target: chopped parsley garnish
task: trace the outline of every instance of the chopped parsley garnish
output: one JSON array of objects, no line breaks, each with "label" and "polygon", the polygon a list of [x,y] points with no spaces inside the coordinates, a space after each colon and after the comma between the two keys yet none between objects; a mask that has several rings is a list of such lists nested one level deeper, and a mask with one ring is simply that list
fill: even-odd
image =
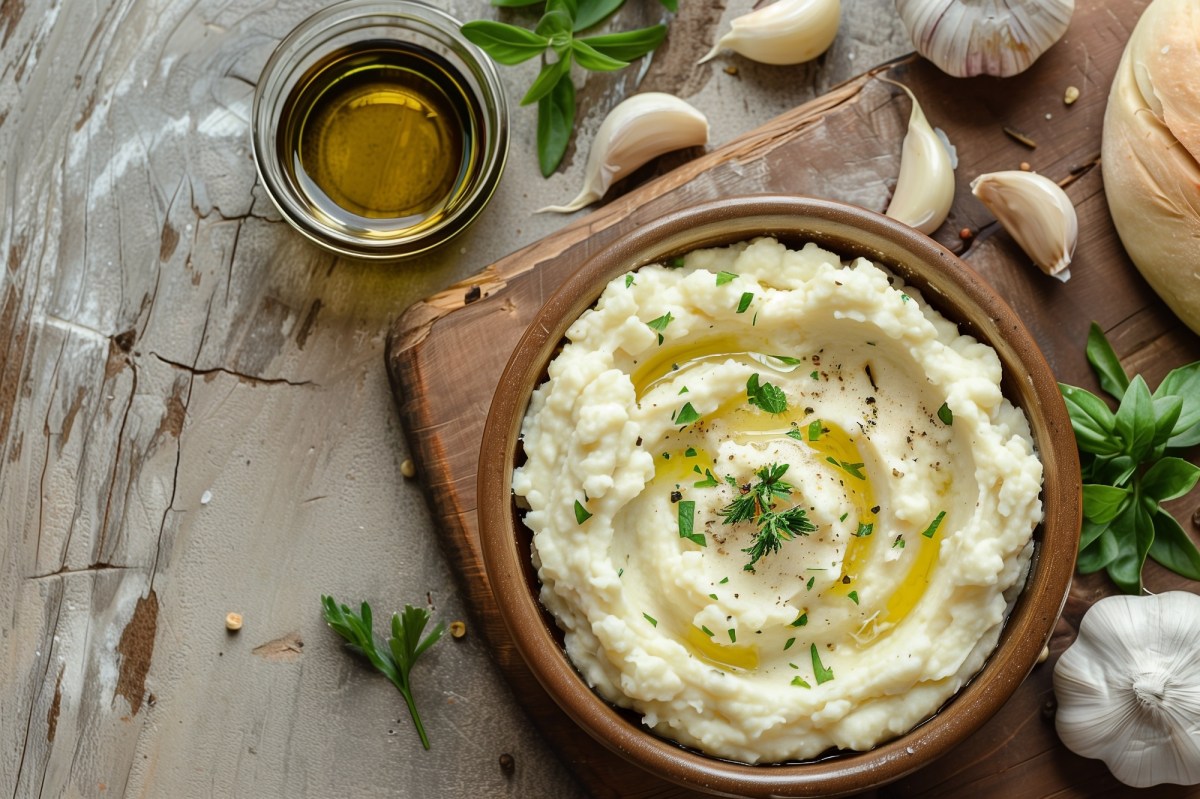
[{"label": "chopped parsley garnish", "polygon": [[643,611],[643,616],[652,626],[657,627],[658,622],[655,618],[644,612]]},{"label": "chopped parsley garnish", "polygon": [[729,577],[726,577],[719,581],[719,584],[727,584],[729,581]]},{"label": "chopped parsley garnish", "polygon": [[815,441],[819,440],[823,426],[821,420],[817,419],[812,422],[808,425],[808,441]]},{"label": "chopped parsley garnish", "polygon": [[735,478],[731,475],[727,474],[725,477],[725,481],[730,485],[736,488],[738,484]]},{"label": "chopped parsley garnish", "polygon": [[812,643],[810,650],[815,679],[818,685],[819,685],[834,679],[834,674],[831,668],[825,668],[820,659],[816,644]]},{"label": "chopped parsley garnish", "polygon": [[689,393],[689,389],[687,386],[683,386],[679,392],[678,391],[678,395],[683,395],[681,394]]},{"label": "chopped parsley garnish", "polygon": [[815,576],[813,576],[808,579],[806,586],[806,589],[811,590],[814,584],[815,580]]},{"label": "chopped parsley garnish", "polygon": [[814,380],[818,380],[819,378],[819,373],[816,369],[810,373],[810,378]]},{"label": "chopped parsley garnish", "polygon": [[696,457],[697,453],[694,447],[690,447],[684,452],[685,456],[690,458],[692,457]]},{"label": "chopped parsley garnish", "polygon": [[905,542],[902,535],[898,535],[892,544],[892,548],[899,548],[903,549],[905,546]]},{"label": "chopped parsley garnish", "polygon": [[849,463],[844,461],[840,461],[830,456],[826,458],[826,461],[842,469],[851,475],[859,479],[866,479],[862,471],[861,471],[865,464],[863,463]]},{"label": "chopped parsley garnish", "polygon": [[789,430],[785,435],[795,440],[800,441],[804,441],[806,440],[803,433],[800,430],[792,428],[794,429]]},{"label": "chopped parsley garnish", "polygon": [[857,591],[852,591],[848,593],[848,598],[852,600],[856,605],[860,604],[858,595]]},{"label": "chopped parsley garnish", "polygon": [[791,648],[794,644],[797,638],[792,637],[787,640],[783,648],[784,652]]},{"label": "chopped parsley garnish", "polygon": [[686,500],[678,502],[678,522],[679,536],[701,546],[707,546],[704,534],[693,532],[694,526],[695,501]]},{"label": "chopped parsley garnish", "polygon": [[619,568],[617,574],[618,572],[618,578],[622,578],[624,570],[623,568]]},{"label": "chopped parsley garnish", "polygon": [[581,502],[575,499],[574,508],[575,517],[577,521],[577,525],[581,525],[589,519],[593,514],[589,512]]},{"label": "chopped parsley garnish", "polygon": [[726,271],[721,271],[716,276],[716,285],[719,286],[726,284],[740,276],[738,274]]},{"label": "chopped parsley garnish", "polygon": [[754,297],[753,292],[744,292],[741,296],[737,309],[738,314],[744,313],[749,307]]},{"label": "chopped parsley garnish", "polygon": [[799,676],[798,675],[793,677],[790,685],[811,689],[811,685]]},{"label": "chopped parsley garnish", "polygon": [[908,295],[902,293],[901,295],[902,301],[907,302],[911,301],[912,298]]},{"label": "chopped parsley garnish", "polygon": [[709,637],[712,637],[714,634],[710,629],[703,625],[699,628]]},{"label": "chopped parsley garnish", "polygon": [[733,627],[727,630],[727,633],[731,642],[732,643],[736,643],[736,631]]},{"label": "chopped parsley garnish", "polygon": [[871,535],[873,531],[873,523],[867,523],[859,522],[857,531],[853,534],[857,537],[866,537]]},{"label": "chopped parsley garnish", "polygon": [[693,483],[695,488],[715,487],[719,485],[719,482],[716,477],[712,474],[711,470],[705,469],[704,472],[706,479]]},{"label": "chopped parsley garnish", "polygon": [[684,266],[684,256],[676,256],[667,260],[664,265],[666,268],[675,269],[680,268]]},{"label": "chopped parsley garnish", "polygon": [[666,328],[674,319],[671,313],[667,313],[646,323],[657,335],[659,345],[663,344],[664,340],[663,332]]},{"label": "chopped parsley garnish", "polygon": [[668,460],[670,459],[670,455],[668,452],[664,452],[663,451],[662,456],[664,460]]},{"label": "chopped parsley garnish", "polygon": [[683,426],[697,421],[701,418],[689,401],[678,411],[674,418],[675,424]]},{"label": "chopped parsley garnish", "polygon": [[708,597],[715,601],[719,601],[719,597],[714,593],[709,593]]},{"label": "chopped parsley garnish", "polygon": [[803,362],[801,360],[790,356],[776,355],[770,355],[769,357],[779,361],[785,365],[791,366],[798,365]]},{"label": "chopped parsley garnish", "polygon": [[933,538],[943,520],[946,515],[946,511],[943,510],[939,512],[930,524],[922,534],[925,538]]},{"label": "chopped parsley garnish", "polygon": [[790,624],[790,626],[795,627],[802,627],[807,625],[808,621],[807,613],[802,613],[799,617]]},{"label": "chopped parsley garnish", "polygon": [[953,414],[951,410],[948,406],[948,403],[944,402],[937,411],[938,418],[946,425],[953,425]]},{"label": "chopped parsley garnish", "polygon": [[783,390],[772,384],[760,381],[758,373],[753,373],[748,380],[746,387],[748,400],[750,404],[772,414],[781,414],[787,410],[787,400]]},{"label": "chopped parsley garnish", "polygon": [[750,559],[743,569],[753,572],[755,564],[764,556],[778,552],[783,542],[791,540],[798,535],[806,535],[817,528],[807,518],[805,509],[795,506],[779,512],[775,511],[775,499],[792,494],[792,486],[781,479],[789,467],[785,464],[772,464],[755,471],[759,482],[743,487],[741,495],[717,513],[724,518],[724,524],[734,524],[745,521],[754,521],[758,528],[754,542],[748,547],[741,550],[749,555]]},{"label": "chopped parsley garnish", "polygon": [[628,288],[634,285],[635,280],[634,275],[632,273],[625,275],[625,287]]},{"label": "chopped parsley garnish", "polygon": [[846,512],[839,517],[839,522],[844,522],[850,513]]}]

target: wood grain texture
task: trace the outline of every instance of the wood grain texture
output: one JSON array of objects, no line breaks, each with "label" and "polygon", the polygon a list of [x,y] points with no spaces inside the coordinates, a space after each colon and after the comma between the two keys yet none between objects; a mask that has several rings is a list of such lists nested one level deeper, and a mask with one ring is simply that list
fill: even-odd
[{"label": "wood grain texture", "polygon": [[[533,314],[571,270],[624,232],[671,209],[723,196],[764,192],[811,194],[883,211],[899,170],[899,152],[909,107],[901,95],[869,73],[575,220],[563,230],[498,261],[473,277],[409,309],[395,324],[389,346],[389,370],[405,430],[431,494],[443,537],[501,668],[534,721],[595,795],[665,797],[684,794],[655,776],[637,772],[587,738],[550,701],[522,663],[491,604],[490,589],[482,569],[475,515],[475,471],[487,402],[507,358]],[[1023,75],[1009,79],[951,79],[919,59],[905,59],[881,70],[912,87],[932,123],[946,130],[958,150],[957,191],[951,216],[934,237],[963,256],[1019,312],[1061,381],[1096,388],[1083,353],[1089,323],[1094,319],[1107,331],[1128,369],[1143,372],[1153,386],[1171,367],[1200,358],[1200,341],[1171,315],[1126,259],[1108,216],[1098,167],[1101,123],[1109,83],[1125,41],[1145,2],[1108,5],[1095,0],[1079,3],[1068,36]],[[1079,578],[1051,643],[1051,661],[1037,668],[1000,715],[937,765],[877,792],[877,796],[1119,796],[1132,792],[1112,779],[1101,763],[1076,757],[1059,744],[1053,728],[1052,665],[1073,638],[1081,616],[1094,600],[1113,590],[1102,577]],[[1081,233],[1070,282],[1061,284],[1034,269],[967,187],[979,172],[1017,168],[1022,161],[1064,185],[1078,210]],[[1152,565],[1147,568],[1147,585],[1154,591],[1195,586]],[[1185,525],[1197,507],[1197,492],[1172,504]],[[1004,135],[1003,125],[1023,131],[1038,144],[1032,151]],[[1067,108],[1061,99],[1068,84],[1081,88],[1080,101]],[[1200,795],[1195,789],[1159,788],[1162,796]],[[451,394],[472,399],[458,406],[438,400]]]},{"label": "wood grain texture", "polygon": [[[536,171],[535,108],[513,106],[510,164],[492,204],[453,245],[399,266],[335,260],[283,224],[257,182],[250,154],[249,110],[257,76],[273,47],[296,23],[332,0],[0,0],[0,437],[0,797],[209,797],[451,796],[578,797],[584,790],[536,733],[489,657],[474,623],[465,639],[438,645],[418,665],[415,690],[434,748],[422,751],[395,689],[351,657],[319,619],[319,594],[372,602],[378,615],[409,602],[431,604],[440,620],[463,618],[475,597],[458,591],[418,482],[403,480],[399,464],[408,456],[383,367],[386,334],[399,311],[562,226],[560,217],[531,215],[532,209],[573,196],[581,178],[585,151],[573,146],[561,172],[545,182]],[[831,52],[818,64],[795,70],[745,67],[739,76],[692,64],[722,24],[754,1],[684,2],[666,48],[636,69],[600,76],[575,75],[583,99],[579,141],[587,142],[607,109],[638,87],[681,92],[709,113],[715,141],[724,142],[856,72],[909,48],[889,0],[858,0]],[[461,19],[487,16],[528,25],[536,11],[494,8],[482,0],[432,0]],[[610,23],[616,30],[668,19],[660,3],[628,2]],[[534,61],[500,71],[509,98],[520,98],[539,68]],[[489,398],[454,391],[439,400],[481,419]],[[223,629],[229,610],[246,618],[236,637]],[[514,755],[512,772],[499,768],[500,753]],[[643,181],[669,158],[629,179]]]}]

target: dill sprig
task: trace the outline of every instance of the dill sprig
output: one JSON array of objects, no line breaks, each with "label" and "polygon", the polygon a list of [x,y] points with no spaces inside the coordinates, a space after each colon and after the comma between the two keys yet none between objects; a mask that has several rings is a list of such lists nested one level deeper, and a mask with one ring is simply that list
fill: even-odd
[{"label": "dill sprig", "polygon": [[771,464],[756,471],[757,482],[741,486],[741,494],[725,507],[718,511],[725,524],[734,524],[747,521],[754,521],[758,528],[754,541],[749,547],[742,549],[750,558],[743,570],[754,572],[755,563],[767,555],[777,553],[781,549],[783,542],[791,540],[799,535],[807,535],[816,529],[815,525],[807,519],[806,511],[799,506],[776,511],[776,500],[791,494],[794,487],[782,478],[789,468],[788,464]]}]

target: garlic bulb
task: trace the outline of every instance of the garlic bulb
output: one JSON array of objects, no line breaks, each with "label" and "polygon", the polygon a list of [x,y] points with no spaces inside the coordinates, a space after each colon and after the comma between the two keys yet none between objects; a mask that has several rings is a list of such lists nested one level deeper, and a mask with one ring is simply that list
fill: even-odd
[{"label": "garlic bulb", "polygon": [[681,99],[667,93],[647,92],[629,97],[613,108],[598,129],[586,163],[584,184],[579,194],[566,205],[544,207],[537,212],[572,212],[600,199],[612,184],[658,155],[686,147],[706,145],[708,138],[708,124],[705,115]]},{"label": "garlic bulb", "polygon": [[812,60],[827,50],[836,37],[840,19],[840,0],[778,0],[773,4],[733,19],[730,29],[698,63],[703,63],[713,58],[722,48],[728,48],[754,61],[775,65],[792,65]]},{"label": "garlic bulb", "polygon": [[901,166],[896,188],[885,214],[928,235],[933,233],[945,220],[954,198],[955,183],[952,155],[947,144],[928,123],[919,104],[911,91],[900,83],[880,78],[903,89],[912,102],[908,128],[902,145]]},{"label": "garlic bulb", "polygon": [[1107,203],[1117,231],[1131,259],[1154,290],[1191,329],[1200,333],[1200,192],[1200,80],[1200,5],[1193,0],[1154,0],[1143,13],[1130,38],[1114,77],[1104,120],[1101,163]]},{"label": "garlic bulb", "polygon": [[1200,658],[1196,654],[1196,640],[1200,633],[1200,596],[1178,590],[1155,596],[1114,596],[1099,600],[1084,616],[1077,639],[1062,655],[1054,670],[1054,689],[1058,704],[1055,728],[1066,746],[1081,756],[1102,759],[1118,781],[1138,788],[1164,783],[1191,785],[1200,782]]},{"label": "garlic bulb", "polygon": [[980,175],[970,184],[973,194],[983,202],[1017,243],[1042,271],[1064,282],[1071,276],[1068,270],[1076,245],[1078,230],[1077,216],[1072,203],[1063,190],[1051,180],[1036,173],[1013,170]]},{"label": "garlic bulb", "polygon": [[984,74],[1006,77],[1023,72],[1046,50],[1061,38],[1066,31],[1074,9],[1074,0],[896,0],[896,7],[917,51],[951,76],[966,77]]}]

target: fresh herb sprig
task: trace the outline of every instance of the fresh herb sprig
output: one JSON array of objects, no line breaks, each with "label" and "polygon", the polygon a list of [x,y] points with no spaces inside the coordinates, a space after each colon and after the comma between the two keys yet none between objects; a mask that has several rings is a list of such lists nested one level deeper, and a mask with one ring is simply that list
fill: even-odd
[{"label": "fresh herb sprig", "polygon": [[755,564],[764,556],[779,552],[783,542],[791,540],[800,535],[807,535],[817,528],[807,518],[804,508],[794,507],[781,511],[775,511],[776,499],[791,495],[793,486],[781,479],[789,468],[788,464],[771,464],[756,471],[757,482],[741,486],[741,494],[728,505],[718,511],[725,524],[734,524],[745,521],[753,521],[759,529],[751,546],[741,550],[750,556],[749,562],[743,566],[744,570],[753,572]]},{"label": "fresh herb sprig", "polygon": [[[544,12],[533,30],[490,20],[475,20],[461,26],[462,34],[500,64],[515,65],[540,55],[544,57],[541,70],[521,101],[522,105],[538,103],[537,147],[541,172],[546,178],[557,169],[566,151],[574,125],[576,113],[575,88],[570,75],[573,62],[590,71],[615,71],[656,49],[666,36],[666,25],[659,25],[622,32],[577,38],[575,34],[595,25],[615,12],[624,4],[624,0],[547,0]],[[542,0],[492,0],[492,5],[503,7],[524,7],[538,4]],[[677,11],[677,0],[659,0],[671,12]]]},{"label": "fresh herb sprig", "polygon": [[323,595],[321,599],[324,617],[329,626],[347,641],[348,648],[362,655],[392,682],[403,696],[423,746],[428,751],[430,744],[417,709],[411,687],[411,671],[418,658],[443,636],[444,626],[438,623],[423,640],[421,636],[429,619],[428,610],[406,605],[403,614],[393,614],[391,621],[391,636],[385,641],[374,633],[370,605],[364,601],[357,616],[347,605],[338,605],[332,597]]},{"label": "fresh herb sprig", "polygon": [[1077,568],[1084,574],[1104,569],[1121,591],[1138,594],[1142,591],[1141,573],[1147,556],[1182,576],[1200,581],[1200,551],[1174,517],[1160,504],[1188,493],[1200,478],[1200,467],[1172,454],[1200,443],[1200,361],[1172,370],[1153,393],[1140,375],[1130,379],[1098,325],[1092,323],[1085,352],[1103,390],[1119,401],[1114,414],[1103,399],[1082,388],[1060,384],[1080,452],[1083,481],[1083,519]]}]

